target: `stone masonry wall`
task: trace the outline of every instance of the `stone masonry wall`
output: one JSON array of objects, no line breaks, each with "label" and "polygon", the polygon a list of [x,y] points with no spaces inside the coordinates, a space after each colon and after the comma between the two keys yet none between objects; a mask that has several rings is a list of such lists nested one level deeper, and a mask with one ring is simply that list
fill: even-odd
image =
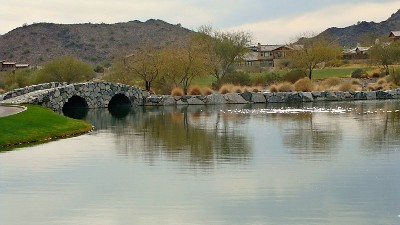
[{"label": "stone masonry wall", "polygon": [[385,91],[346,92],[335,92],[331,91],[313,92],[293,92],[263,93],[252,93],[248,92],[242,93],[216,94],[205,96],[183,96],[175,97],[166,95],[160,96],[150,96],[144,99],[143,104],[147,106],[185,105],[202,105],[225,104],[236,104],[259,103],[295,103],[306,102],[329,101],[344,101],[365,100],[388,99],[400,99],[400,89],[395,90]]}]

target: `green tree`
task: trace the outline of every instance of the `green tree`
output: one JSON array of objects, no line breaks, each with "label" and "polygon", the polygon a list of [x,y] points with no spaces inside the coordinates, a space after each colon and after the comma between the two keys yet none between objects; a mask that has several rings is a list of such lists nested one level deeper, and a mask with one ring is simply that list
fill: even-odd
[{"label": "green tree", "polygon": [[153,46],[147,43],[148,44],[144,44],[142,48],[136,50],[131,54],[125,56],[122,60],[123,65],[123,69],[130,74],[137,77],[144,82],[145,88],[149,92],[151,89],[152,83],[158,79],[160,79],[161,57],[161,49],[153,47]]},{"label": "green tree", "polygon": [[181,86],[186,95],[188,90],[188,89],[191,84],[193,79],[196,77],[208,75],[212,73],[212,70],[210,66],[210,61],[208,57],[209,55],[207,51],[207,43],[198,38],[197,34],[193,34],[195,35],[190,36],[188,42],[180,46],[172,46],[163,50],[163,54],[162,71],[166,79],[170,81],[176,86]]},{"label": "green tree", "polygon": [[293,67],[306,70],[310,79],[312,79],[312,73],[315,68],[321,63],[327,63],[336,60],[341,57],[341,52],[340,48],[336,45],[323,39],[306,38],[302,38],[303,44],[304,44],[302,48],[294,47],[293,50],[288,52],[287,56]]},{"label": "green tree", "polygon": [[94,78],[94,72],[92,66],[88,63],[82,61],[74,57],[70,56],[64,56],[53,60],[49,62],[44,65],[43,69],[39,70],[36,76],[36,83],[57,82],[70,82],[68,83],[86,81]]},{"label": "green tree", "polygon": [[214,30],[211,26],[203,26],[199,28],[199,34],[198,39],[202,39],[203,43],[207,43],[206,48],[207,46],[206,52],[208,53],[208,57],[213,70],[213,74],[217,80],[222,78],[228,73],[232,71],[235,64],[243,59],[244,55],[249,51],[248,47],[249,47],[252,40],[252,35],[249,33],[241,31],[226,32],[222,32]]},{"label": "green tree", "polygon": [[385,74],[389,76],[390,70],[390,66],[396,63],[400,62],[400,43],[398,42],[394,42],[390,43],[386,42],[384,43],[379,43],[373,46],[370,50],[370,58],[373,62],[378,64],[382,66],[385,70]]}]

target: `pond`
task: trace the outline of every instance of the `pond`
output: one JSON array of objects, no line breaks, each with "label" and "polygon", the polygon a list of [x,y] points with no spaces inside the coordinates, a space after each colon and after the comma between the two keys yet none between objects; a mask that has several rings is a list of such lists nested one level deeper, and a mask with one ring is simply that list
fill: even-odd
[{"label": "pond", "polygon": [[356,102],[332,102],[295,105],[279,104],[165,107],[139,108],[99,109],[80,112],[76,115],[94,124],[95,130],[88,134],[29,147],[20,148],[0,154],[0,224],[12,225],[23,224],[97,224],[286,224],[364,224],[400,224],[400,101],[360,101]]}]

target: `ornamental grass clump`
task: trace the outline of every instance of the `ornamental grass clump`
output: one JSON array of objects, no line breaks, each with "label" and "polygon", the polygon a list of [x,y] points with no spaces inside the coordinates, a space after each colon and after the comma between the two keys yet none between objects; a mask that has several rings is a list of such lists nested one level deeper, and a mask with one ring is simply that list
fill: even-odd
[{"label": "ornamental grass clump", "polygon": [[203,96],[204,95],[210,95],[214,93],[214,92],[210,87],[206,87],[202,89]]},{"label": "ornamental grass clump", "polygon": [[354,85],[350,82],[344,82],[337,86],[337,91],[350,92],[361,91],[361,87]]},{"label": "ornamental grass clump", "polygon": [[270,92],[278,92],[278,90],[277,85],[274,84],[270,86],[269,89]]},{"label": "ornamental grass clump", "polygon": [[294,83],[294,90],[300,92],[309,92],[313,91],[313,84],[311,80],[307,77],[306,77],[299,80]]},{"label": "ornamental grass clump", "polygon": [[278,93],[279,92],[292,92],[294,91],[294,87],[292,83],[288,82],[282,82],[284,83],[279,83],[277,86]]},{"label": "ornamental grass clump", "polygon": [[327,90],[329,90],[335,87],[336,86],[340,85],[340,83],[341,83],[339,78],[337,77],[330,77],[332,78],[328,78],[323,81],[322,81],[321,85]]},{"label": "ornamental grass clump", "polygon": [[189,95],[202,95],[202,91],[200,87],[198,86],[190,86],[188,92]]},{"label": "ornamental grass clump", "polygon": [[184,94],[184,92],[182,88],[178,87],[174,87],[171,92],[171,96],[183,96]]},{"label": "ornamental grass clump", "polygon": [[231,93],[234,86],[235,85],[229,84],[225,84],[221,86],[219,90],[219,93],[224,94]]}]

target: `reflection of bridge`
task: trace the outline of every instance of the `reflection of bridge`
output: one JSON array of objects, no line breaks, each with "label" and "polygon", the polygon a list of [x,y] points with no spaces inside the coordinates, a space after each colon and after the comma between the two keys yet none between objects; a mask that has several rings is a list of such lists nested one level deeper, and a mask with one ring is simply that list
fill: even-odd
[{"label": "reflection of bridge", "polygon": [[19,89],[0,95],[0,103],[5,103],[22,104],[26,103],[42,105],[55,110],[60,110],[66,107],[78,107],[97,108],[108,107],[116,105],[139,105],[143,104],[143,94],[142,90],[132,86],[122,84],[103,82],[88,82],[86,83],[75,83],[71,84],[61,83],[50,83],[31,86]]}]

